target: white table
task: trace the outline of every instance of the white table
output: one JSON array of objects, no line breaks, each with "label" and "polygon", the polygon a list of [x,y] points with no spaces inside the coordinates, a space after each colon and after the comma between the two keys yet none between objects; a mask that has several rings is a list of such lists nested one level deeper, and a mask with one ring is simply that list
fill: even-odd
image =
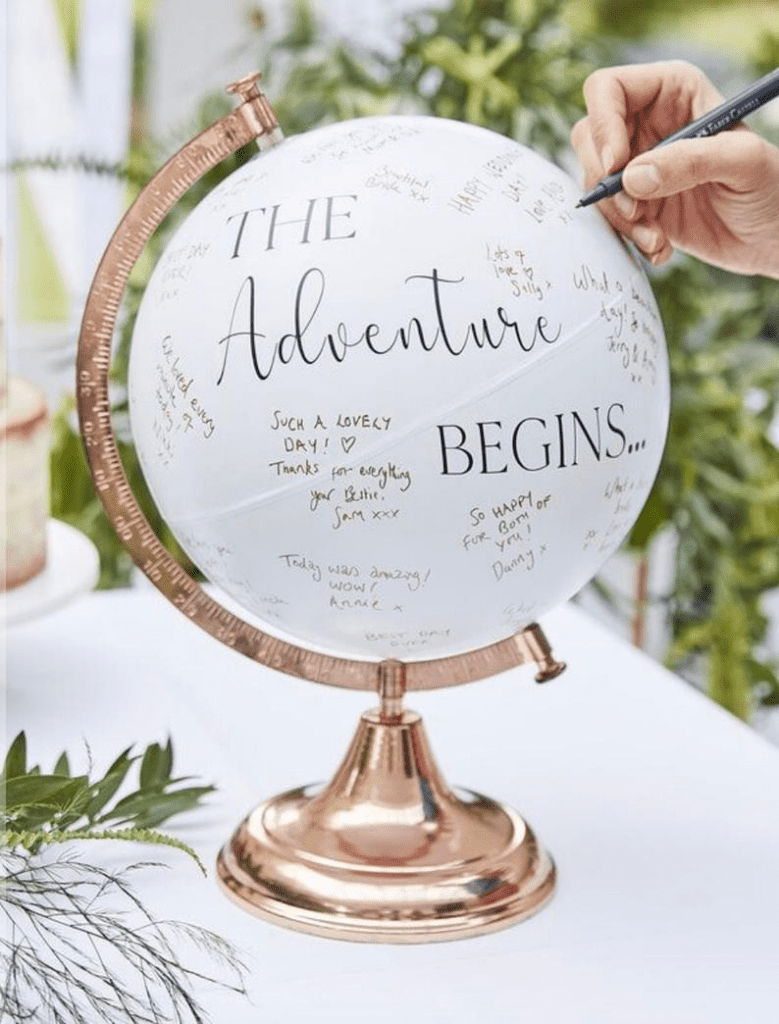
[{"label": "white table", "polygon": [[[560,877],[556,897],[539,915],[511,929],[470,940],[423,946],[362,945],[318,939],[275,927],[238,910],[180,854],[166,850],[172,870],[147,872],[140,891],[150,909],[217,930],[242,949],[251,967],[250,1000],[212,988],[201,995],[216,1024],[287,1024],[317,1021],[426,1024],[537,1021],[555,1024],[727,1024],[779,1020],[779,753],[738,721],[570,606],[543,620],[556,654],[570,662],[568,673],[540,688],[526,668],[481,683],[410,697],[408,704],[423,713],[436,756],[450,784],[461,784],[511,803],[527,818],[556,860]],[[172,733],[178,770],[219,784],[209,806],[183,817],[178,831],[209,862],[247,809],[269,794],[329,777],[344,752],[360,712],[372,703],[370,695],[322,687],[277,675],[224,648],[193,626],[148,587],[87,597],[41,620],[11,628],[8,637],[8,734],[26,728],[30,753],[46,767],[64,747],[78,760],[86,738],[98,770],[131,741],[141,746]],[[110,844],[116,858],[138,859],[138,850]]]}]

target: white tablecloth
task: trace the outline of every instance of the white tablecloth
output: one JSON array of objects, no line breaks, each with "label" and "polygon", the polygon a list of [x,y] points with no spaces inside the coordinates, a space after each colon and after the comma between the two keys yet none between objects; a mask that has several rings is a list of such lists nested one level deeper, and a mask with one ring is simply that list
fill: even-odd
[{"label": "white tablecloth", "polygon": [[[570,606],[549,615],[543,623],[557,655],[571,666],[559,680],[537,688],[528,667],[471,685],[409,697],[408,705],[423,713],[437,759],[448,780],[504,800],[523,813],[555,858],[560,876],[556,896],[539,915],[513,928],[476,939],[423,946],[361,945],[314,938],[269,925],[239,910],[181,854],[163,850],[170,869],[147,871],[140,885],[141,897],[159,917],[172,916],[217,930],[242,950],[250,966],[249,999],[208,987],[199,992],[216,1024],[287,1024],[318,1021],[425,1024],[538,1020],[553,1024],[705,1024],[779,1020],[779,753],[737,720]],[[177,770],[219,785],[208,806],[182,817],[178,831],[211,865],[219,847],[249,807],[272,793],[329,777],[344,753],[360,712],[374,703],[369,694],[321,687],[275,674],[228,650],[201,632],[149,588],[84,597],[68,608],[8,631],[8,735],[25,728],[31,756],[50,770],[53,758],[66,747],[77,766],[87,741],[97,771],[126,746],[173,737]],[[116,861],[138,859],[139,851],[110,844]]]}]

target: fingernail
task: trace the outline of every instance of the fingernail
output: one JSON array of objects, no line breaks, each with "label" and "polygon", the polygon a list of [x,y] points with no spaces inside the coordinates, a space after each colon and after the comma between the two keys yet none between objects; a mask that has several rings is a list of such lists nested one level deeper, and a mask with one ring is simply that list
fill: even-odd
[{"label": "fingernail", "polygon": [[625,170],[623,177],[623,184],[631,193],[635,193],[643,197],[653,195],[659,188],[661,183],[660,176],[656,166],[651,163],[647,163],[629,167]]},{"label": "fingernail", "polygon": [[623,217],[630,220],[634,217],[637,209],[637,201],[623,192],[619,192],[614,197],[614,204]]},{"label": "fingernail", "polygon": [[613,151],[610,146],[606,145],[601,152],[601,162],[605,173],[610,173],[614,168],[615,159]]},{"label": "fingernail", "polygon": [[633,240],[643,252],[649,254],[653,253],[658,249],[659,243],[659,237],[657,231],[643,225],[636,225],[631,234]]}]

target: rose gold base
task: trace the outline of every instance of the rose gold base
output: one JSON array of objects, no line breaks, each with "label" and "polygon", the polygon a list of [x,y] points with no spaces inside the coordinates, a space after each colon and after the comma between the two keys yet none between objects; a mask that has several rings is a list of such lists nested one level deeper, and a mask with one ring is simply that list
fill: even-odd
[{"label": "rose gold base", "polygon": [[470,791],[451,792],[434,763],[420,716],[410,711],[387,714],[384,709],[364,713],[348,753],[331,783],[324,788],[308,787],[290,791],[263,803],[250,814],[218,856],[218,877],[225,890],[240,906],[272,922],[311,934],[362,942],[417,943],[463,938],[507,927],[537,912],[551,897],[555,884],[555,867],[527,825],[513,810]]}]

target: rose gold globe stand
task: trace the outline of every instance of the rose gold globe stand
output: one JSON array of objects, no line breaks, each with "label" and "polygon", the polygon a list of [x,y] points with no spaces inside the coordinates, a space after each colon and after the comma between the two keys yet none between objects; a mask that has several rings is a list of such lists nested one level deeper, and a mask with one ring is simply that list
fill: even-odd
[{"label": "rose gold globe stand", "polygon": [[282,140],[275,115],[257,86],[257,75],[249,75],[227,88],[241,99],[238,107],[188,143],[165,164],[140,194],[117,228],[96,273],[85,307],[78,353],[76,391],[81,430],[92,477],[109,518],[136,564],[174,605],[215,638],[260,663],[299,678],[349,688],[379,690],[380,707],[363,715],[346,757],[329,785],[318,791],[303,787],[273,798],[252,812],[218,856],[219,882],[241,906],[279,924],[307,932],[358,941],[419,942],[464,937],[507,926],[536,912],[552,894],[556,878],[553,863],[516,812],[476,793],[451,791],[435,766],[419,715],[402,709],[405,690],[437,688],[474,681],[533,660],[539,666],[538,682],[554,678],[566,667],[555,659],[537,624],[492,645],[459,655],[425,661],[374,663],[319,654],[267,634],[234,615],[208,595],[172,558],[147,523],[124,473],[112,426],[108,379],[115,326],[128,277],[149,237],[187,188],[238,148],[256,140],[261,150]]},{"label": "rose gold globe stand", "polygon": [[[420,943],[470,936],[505,927],[537,912],[552,895],[555,884],[555,867],[529,828],[513,810],[475,792],[450,790],[435,763],[420,716],[403,708],[405,669],[401,662],[385,661],[378,666],[380,706],[363,714],[346,756],[329,784],[321,789],[301,788],[277,796],[254,809],[218,856],[218,873],[223,886],[243,906],[265,918],[298,930],[353,941]],[[538,682],[553,678],[565,667],[554,660],[537,625],[517,636],[529,656],[539,658]]]}]

